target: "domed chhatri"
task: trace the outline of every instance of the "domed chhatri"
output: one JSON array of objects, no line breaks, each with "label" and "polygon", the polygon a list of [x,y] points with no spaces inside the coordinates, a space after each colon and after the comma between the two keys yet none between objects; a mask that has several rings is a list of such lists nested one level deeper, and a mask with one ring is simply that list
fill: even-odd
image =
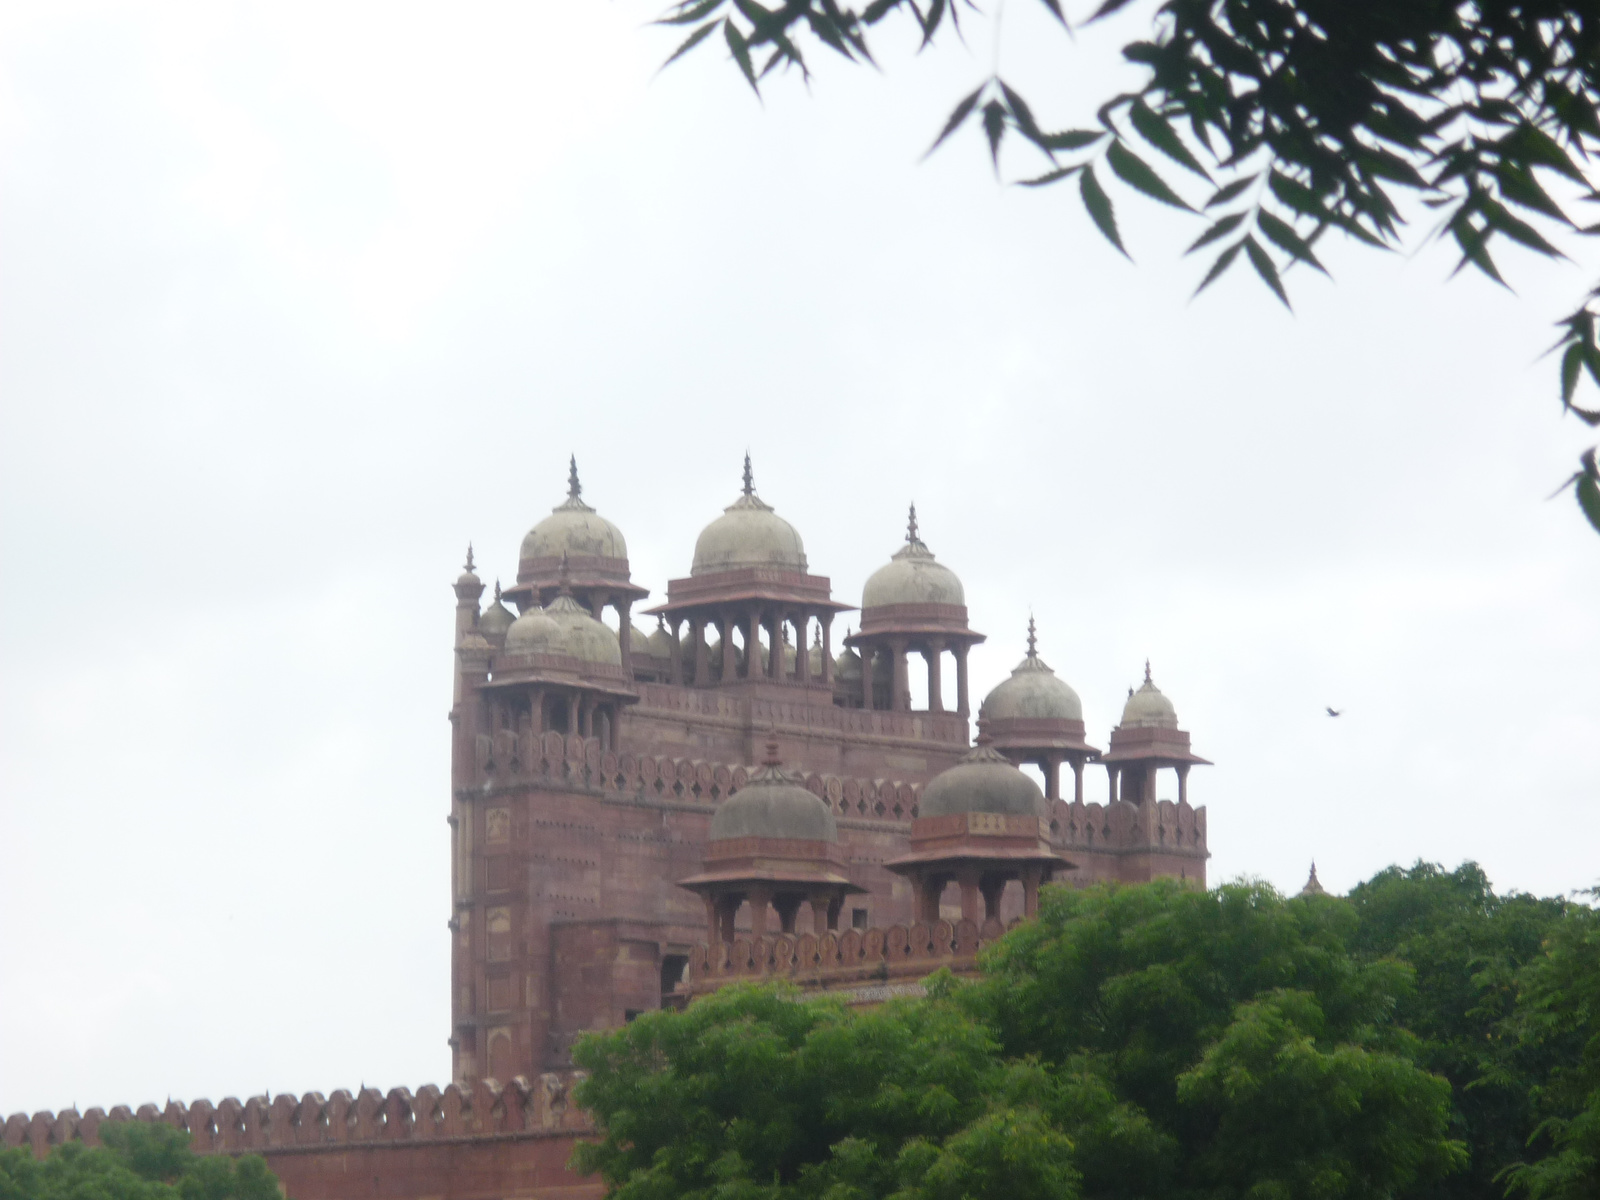
[{"label": "domed chhatri", "polygon": [[[667,602],[649,611],[664,617],[672,649],[668,683],[702,688],[757,683],[796,687],[815,694],[806,702],[825,702],[833,686],[830,623],[836,614],[851,607],[832,600],[830,580],[810,574],[800,535],[755,493],[750,456],[745,454],[742,495],[699,534],[689,576],[668,581]],[[823,655],[799,654],[795,649],[811,645],[813,622],[821,636]]]},{"label": "domed chhatri", "polygon": [[942,772],[926,785],[918,804],[918,818],[944,817],[955,814],[978,813],[1049,818],[1045,795],[1036,784],[984,739],[955,765]]},{"label": "domed chhatri", "polygon": [[1049,803],[1038,786],[988,743],[987,727],[981,724],[978,745],[959,762],[934,777],[923,789],[910,833],[910,853],[885,863],[885,867],[912,880],[915,918],[929,923],[940,919],[941,896],[952,880],[960,886],[962,918],[990,931],[985,937],[997,935],[1005,886],[1014,879],[1022,884],[1024,916],[1036,914],[1038,888],[1060,871],[1076,869],[1052,844]]},{"label": "domed chhatri", "polygon": [[1159,770],[1172,768],[1177,775],[1179,805],[1188,803],[1187,782],[1190,767],[1211,764],[1191,751],[1189,734],[1179,728],[1177,715],[1171,701],[1155,686],[1147,659],[1143,684],[1137,691],[1131,689],[1120,724],[1111,732],[1110,747],[1102,759],[1108,770],[1110,799],[1142,804],[1147,800],[1156,800]]},{"label": "domed chhatri", "polygon": [[1026,655],[1008,678],[992,689],[980,708],[980,720],[984,722],[995,747],[1014,763],[1036,763],[1045,776],[1047,799],[1060,797],[1060,766],[1069,763],[1074,773],[1074,800],[1083,800],[1083,767],[1100,753],[1086,742],[1081,702],[1076,692],[1053,672],[1038,654],[1036,624],[1030,615]]},{"label": "domed chhatri", "polygon": [[1173,703],[1153,684],[1149,661],[1145,665],[1145,676],[1142,686],[1136,691],[1131,690],[1123,711],[1120,728],[1147,728],[1178,729],[1178,719]]},{"label": "domed chhatri", "polygon": [[568,497],[524,536],[520,556],[523,567],[537,571],[539,566],[552,567],[565,554],[572,560],[582,559],[609,560],[621,563],[626,576],[627,549],[625,539],[618,528],[581,499],[581,489],[574,455],[570,460]]},{"label": "domed chhatri", "polygon": [[835,817],[827,804],[782,768],[776,737],[768,742],[762,767],[713,814],[702,872],[679,883],[706,899],[710,944],[734,941],[736,915],[747,900],[750,908],[750,933],[757,938],[768,932],[768,910],[776,911],[781,932],[793,935],[801,903],[809,904],[813,934],[835,929],[845,896],[865,890],[850,882],[839,847]]},{"label": "domed chhatri", "polygon": [[954,655],[957,679],[955,713],[964,718],[968,710],[967,659],[969,648],[985,639],[968,627],[963,585],[953,571],[937,561],[919,534],[915,504],[911,504],[904,544],[887,563],[869,578],[863,590],[860,630],[845,641],[861,655],[863,682],[840,697],[850,707],[907,711],[911,708],[908,655],[919,654],[927,666],[928,711],[945,713],[942,660],[945,652]]},{"label": "domed chhatri", "polygon": [[951,569],[939,562],[918,535],[914,503],[910,509],[908,533],[904,545],[892,556],[891,561],[871,575],[863,588],[862,613],[887,606],[907,604],[965,606],[964,589],[959,579]]},{"label": "domed chhatri", "polygon": [[568,498],[529,531],[521,543],[517,583],[504,594],[522,610],[551,605],[557,593],[564,588],[588,612],[598,618],[608,606],[617,614],[621,663],[625,676],[632,678],[632,605],[649,593],[631,582],[626,543],[619,529],[581,499],[582,491],[574,455],[569,461]]},{"label": "domed chhatri", "polygon": [[691,577],[741,569],[772,568],[805,574],[807,562],[801,537],[792,525],[755,494],[750,458],[747,453],[744,463],[743,490],[741,496],[702,531],[697,540],[690,572]]}]

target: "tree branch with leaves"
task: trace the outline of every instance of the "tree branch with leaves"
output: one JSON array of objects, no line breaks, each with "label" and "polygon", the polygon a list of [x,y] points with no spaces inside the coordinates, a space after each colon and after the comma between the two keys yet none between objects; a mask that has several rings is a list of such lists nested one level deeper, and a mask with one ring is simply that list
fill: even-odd
[{"label": "tree branch with leaves", "polygon": [[[1455,273],[1469,267],[1505,286],[1494,253],[1507,242],[1551,259],[1568,257],[1550,237],[1600,235],[1588,205],[1600,202],[1588,170],[1600,143],[1600,7],[1585,0],[1387,0],[1379,5],[1330,0],[1164,0],[1148,37],[1123,46],[1122,56],[1145,71],[1143,87],[1108,98],[1087,127],[1051,129],[1013,85],[996,71],[954,105],[932,149],[973,123],[981,130],[998,173],[1002,145],[1018,141],[1039,157],[1039,170],[1015,182],[1031,188],[1075,183],[1085,212],[1104,238],[1127,256],[1109,181],[1206,223],[1187,251],[1208,256],[1198,293],[1243,259],[1285,305],[1291,304],[1283,273],[1296,263],[1326,274],[1315,247],[1330,230],[1377,250],[1401,250],[1410,229],[1405,202],[1418,199],[1438,220],[1424,236],[1448,238],[1460,254]],[[811,77],[807,54],[823,48],[853,63],[876,64],[872,43],[891,19],[914,21],[923,50],[960,31],[979,10],[968,0],[871,0],[861,8],[831,0],[682,0],[659,19],[690,30],[669,63],[718,34],[753,90],[780,68]],[[1600,427],[1600,400],[1578,400],[1583,378],[1600,390],[1599,284],[1558,325],[1561,407],[1589,427]],[[1570,481],[1585,517],[1600,532],[1600,475],[1591,449]],[[1128,6],[1129,0],[1105,0],[1081,22],[1096,23]],[[1038,0],[1065,32],[1075,24],[1060,0]]]}]

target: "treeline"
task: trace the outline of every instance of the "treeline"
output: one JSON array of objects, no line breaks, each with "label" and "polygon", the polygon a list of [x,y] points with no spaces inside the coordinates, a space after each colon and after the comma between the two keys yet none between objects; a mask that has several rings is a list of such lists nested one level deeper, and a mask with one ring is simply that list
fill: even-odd
[{"label": "treeline", "polygon": [[574,1165],[603,1174],[616,1200],[1330,1200],[1373,1198],[1592,1200],[1600,1196],[1600,917],[1585,903],[1496,893],[1475,864],[1451,872],[1421,864],[1386,870],[1344,896],[1283,897],[1263,884],[1235,884],[1204,892],[1171,883],[1048,889],[1038,916],[986,952],[979,980],[934,976],[926,999],[855,1011],[825,1000],[802,1003],[774,988],[737,987],[581,1041],[574,1056],[590,1076],[578,1097],[599,1119],[602,1140],[579,1148]]}]

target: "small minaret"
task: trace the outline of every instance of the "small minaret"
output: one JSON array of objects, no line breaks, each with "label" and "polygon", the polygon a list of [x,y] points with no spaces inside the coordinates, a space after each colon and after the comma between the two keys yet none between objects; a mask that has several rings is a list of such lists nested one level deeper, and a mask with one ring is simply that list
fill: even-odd
[{"label": "small minaret", "polygon": [[463,573],[455,580],[454,591],[457,598],[456,641],[458,645],[466,634],[476,626],[479,613],[479,601],[485,589],[475,570],[473,546],[469,542]]}]

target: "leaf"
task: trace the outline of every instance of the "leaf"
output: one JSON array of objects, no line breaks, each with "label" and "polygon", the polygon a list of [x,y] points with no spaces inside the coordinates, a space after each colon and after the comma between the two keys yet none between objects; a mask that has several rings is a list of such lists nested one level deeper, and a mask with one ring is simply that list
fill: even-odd
[{"label": "leaf", "polygon": [[1007,85],[1004,81],[1000,79],[999,85],[1019,129],[1025,137],[1036,144],[1043,146],[1044,134],[1037,124],[1029,107],[1023,97]]},{"label": "leaf", "polygon": [[1596,531],[1600,533],[1600,483],[1595,475],[1587,473],[1578,479],[1575,491],[1580,508]]},{"label": "leaf", "polygon": [[1050,150],[1073,150],[1083,148],[1109,136],[1105,131],[1068,130],[1058,133],[1044,135],[1042,146]]},{"label": "leaf", "polygon": [[[722,5],[726,0],[693,0],[695,2],[677,6],[673,12],[656,20],[655,24],[684,25],[692,24]],[[714,28],[716,23],[712,22],[710,27]]]},{"label": "leaf", "polygon": [[1195,291],[1194,296],[1198,296],[1203,291],[1223,273],[1232,263],[1243,246],[1243,242],[1238,242],[1227,248],[1216,259],[1200,284]]},{"label": "leaf", "polygon": [[1583,345],[1579,342],[1574,342],[1563,354],[1561,366],[1561,389],[1564,408],[1570,408],[1572,399],[1575,394],[1584,363]]},{"label": "leaf", "polygon": [[1550,243],[1529,224],[1514,216],[1502,205],[1487,198],[1483,204],[1482,209],[1491,227],[1518,242],[1552,258],[1566,258],[1564,254]]},{"label": "leaf", "polygon": [[968,118],[988,84],[984,84],[960,101],[952,112],[943,129],[924,156],[931,155],[934,150]]},{"label": "leaf", "polygon": [[1222,217],[1210,226],[1184,253],[1189,254],[1225,236],[1238,226],[1245,219],[1246,213],[1237,213]]},{"label": "leaf", "polygon": [[1281,302],[1292,312],[1292,306],[1283,287],[1276,267],[1267,253],[1252,237],[1246,237],[1243,244],[1251,263],[1259,275],[1277,295]]},{"label": "leaf", "polygon": [[984,131],[988,141],[995,170],[998,174],[998,150],[1005,131],[1006,107],[997,99],[992,99],[983,106],[982,115]]},{"label": "leaf", "polygon": [[1070,33],[1071,27],[1064,13],[1059,0],[1041,0],[1062,26]]},{"label": "leaf", "polygon": [[1171,158],[1209,182],[1210,176],[1168,123],[1152,111],[1140,98],[1131,105],[1129,112],[1131,122],[1141,137]]},{"label": "leaf", "polygon": [[1162,202],[1185,211],[1193,212],[1192,208],[1179,196],[1144,162],[1125,148],[1120,140],[1113,140],[1107,151],[1107,160],[1113,171],[1132,187]]},{"label": "leaf", "polygon": [[1228,184],[1218,189],[1204,207],[1209,208],[1227,203],[1236,198],[1255,181],[1257,177],[1247,177]]},{"label": "leaf", "polygon": [[717,22],[711,22],[695,30],[674,52],[671,56],[662,63],[663,69],[695,47],[717,28]]},{"label": "leaf", "polygon": [[1269,212],[1261,211],[1258,215],[1258,226],[1268,238],[1295,258],[1304,262],[1327,275],[1327,271],[1316,257],[1309,243],[1284,221]]},{"label": "leaf", "polygon": [[1053,183],[1085,169],[1085,164],[1078,164],[1070,166],[1061,167],[1036,177],[1019,181],[1020,186],[1029,187],[1039,187]]},{"label": "leaf", "polygon": [[730,17],[723,21],[726,42],[753,90],[760,96],[759,88],[753,67],[747,41],[734,24]]},{"label": "leaf", "polygon": [[1085,166],[1080,179],[1080,192],[1084,206],[1101,233],[1126,257],[1130,257],[1122,243],[1115,221],[1113,204],[1096,179],[1091,167]]}]

